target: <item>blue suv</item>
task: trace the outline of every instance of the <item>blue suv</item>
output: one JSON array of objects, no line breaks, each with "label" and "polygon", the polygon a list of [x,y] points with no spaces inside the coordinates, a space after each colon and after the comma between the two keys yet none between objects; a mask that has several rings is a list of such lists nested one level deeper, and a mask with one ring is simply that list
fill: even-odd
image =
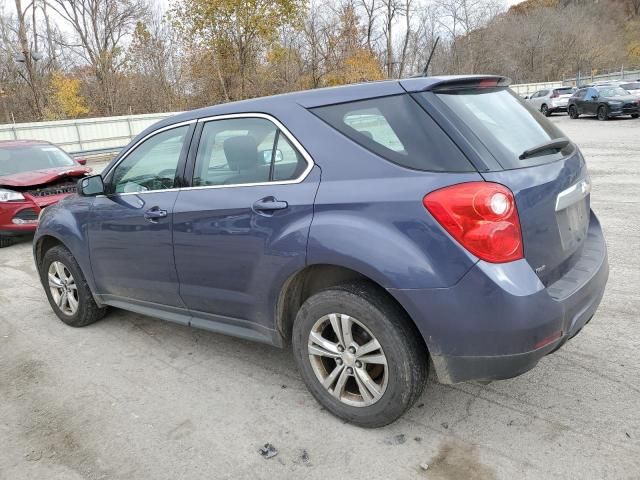
[{"label": "blue suv", "polygon": [[100,175],[80,179],[78,193],[43,211],[34,243],[35,259],[46,294],[56,315],[74,328],[87,325],[103,317],[110,306],[281,347],[291,344],[301,376],[316,399],[332,413],[359,426],[376,427],[395,421],[420,396],[430,369],[442,383],[504,379],[523,374],[577,333],[592,318],[603,295],[608,275],[607,253],[600,225],[590,206],[590,181],[581,151],[540,114],[510,91],[507,79],[496,75],[417,78],[316,90],[226,104],[180,114],[146,129]]}]

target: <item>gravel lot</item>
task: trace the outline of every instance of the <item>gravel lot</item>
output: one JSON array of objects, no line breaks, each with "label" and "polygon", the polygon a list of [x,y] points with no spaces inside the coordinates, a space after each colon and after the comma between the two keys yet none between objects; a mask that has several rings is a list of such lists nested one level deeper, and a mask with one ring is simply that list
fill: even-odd
[{"label": "gravel lot", "polygon": [[[151,318],[115,310],[103,321],[81,330],[64,326],[52,313],[36,276],[29,241],[0,250],[0,479],[49,479],[112,478],[118,479],[235,478],[471,479],[558,478],[603,479],[640,478],[640,211],[640,120],[572,121],[563,115],[551,119],[579,144],[588,161],[594,184],[592,203],[603,224],[610,251],[611,275],[604,301],[591,323],[560,351],[544,359],[536,369],[516,379],[483,385],[473,383],[450,386],[429,383],[416,407],[395,424],[378,430],[365,430],[344,424],[320,408],[301,383],[290,352],[159,321]],[[267,461],[258,454],[259,447],[269,441],[280,453]]]}]

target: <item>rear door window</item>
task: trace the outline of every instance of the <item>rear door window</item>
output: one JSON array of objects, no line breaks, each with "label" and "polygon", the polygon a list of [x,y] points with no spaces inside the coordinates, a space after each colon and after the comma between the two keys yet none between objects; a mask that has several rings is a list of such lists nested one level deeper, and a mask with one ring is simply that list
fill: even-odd
[{"label": "rear door window", "polygon": [[528,104],[519,99],[512,91],[506,88],[480,89],[464,89],[448,90],[435,94],[442,101],[460,121],[467,125],[494,156],[505,170],[552,162],[561,158],[573,148],[571,144],[562,152],[551,152],[547,154],[533,156],[521,161],[519,156],[525,151],[564,136],[560,130]]},{"label": "rear door window", "polygon": [[284,134],[269,119],[249,117],[207,121],[203,128],[197,153],[193,182],[193,186],[210,186],[260,184],[272,181],[290,181],[299,178],[308,166],[303,156],[294,148]]},{"label": "rear door window", "polygon": [[407,94],[391,96],[313,108],[311,111],[331,126],[361,146],[387,160],[407,168],[426,171],[469,172],[475,169],[458,148],[425,111]]}]

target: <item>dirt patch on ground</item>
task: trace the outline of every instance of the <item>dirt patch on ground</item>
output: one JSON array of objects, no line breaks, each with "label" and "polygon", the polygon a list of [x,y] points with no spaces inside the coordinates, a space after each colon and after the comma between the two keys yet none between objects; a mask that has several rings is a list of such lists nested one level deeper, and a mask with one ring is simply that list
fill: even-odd
[{"label": "dirt patch on ground", "polygon": [[428,478],[436,480],[455,480],[459,479],[472,480],[492,480],[497,478],[495,471],[491,468],[481,463],[477,447],[460,442],[449,441],[440,445],[438,453],[433,457],[429,463],[428,472]]},{"label": "dirt patch on ground", "polygon": [[[97,479],[112,477],[111,473],[100,466],[97,454],[89,447],[80,434],[82,421],[75,413],[59,403],[54,397],[56,390],[55,380],[49,373],[44,362],[36,359],[17,358],[13,359],[3,358],[2,362],[5,367],[0,373],[0,399],[7,405],[13,405],[13,415],[6,419],[13,426],[12,431],[19,433],[8,440],[15,446],[11,450],[23,453],[23,458],[30,462],[47,462],[71,469],[84,478]],[[19,463],[22,459],[16,458],[14,462]]]}]

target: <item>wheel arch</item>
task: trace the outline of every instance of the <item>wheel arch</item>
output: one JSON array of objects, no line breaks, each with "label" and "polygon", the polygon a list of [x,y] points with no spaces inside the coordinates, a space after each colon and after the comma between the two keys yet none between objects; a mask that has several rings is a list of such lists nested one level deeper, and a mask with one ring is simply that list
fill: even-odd
[{"label": "wheel arch", "polygon": [[332,264],[314,264],[308,265],[291,275],[285,282],[280,290],[276,306],[276,328],[284,343],[290,343],[293,326],[297,313],[304,301],[317,292],[332,287],[354,282],[362,282],[370,286],[388,301],[393,303],[406,317],[408,322],[414,330],[422,345],[426,354],[429,355],[429,350],[424,338],[415,321],[399,301],[386,289],[382,285],[366,275],[350,268]]},{"label": "wheel arch", "polygon": [[79,249],[70,244],[51,232],[48,231],[36,236],[33,245],[33,252],[35,264],[38,271],[40,270],[40,264],[44,257],[47,251],[56,246],[61,246],[68,250],[77,262],[80,269],[87,282],[97,304],[102,306],[95,294],[95,285],[90,263],[83,251],[78,251]]}]

